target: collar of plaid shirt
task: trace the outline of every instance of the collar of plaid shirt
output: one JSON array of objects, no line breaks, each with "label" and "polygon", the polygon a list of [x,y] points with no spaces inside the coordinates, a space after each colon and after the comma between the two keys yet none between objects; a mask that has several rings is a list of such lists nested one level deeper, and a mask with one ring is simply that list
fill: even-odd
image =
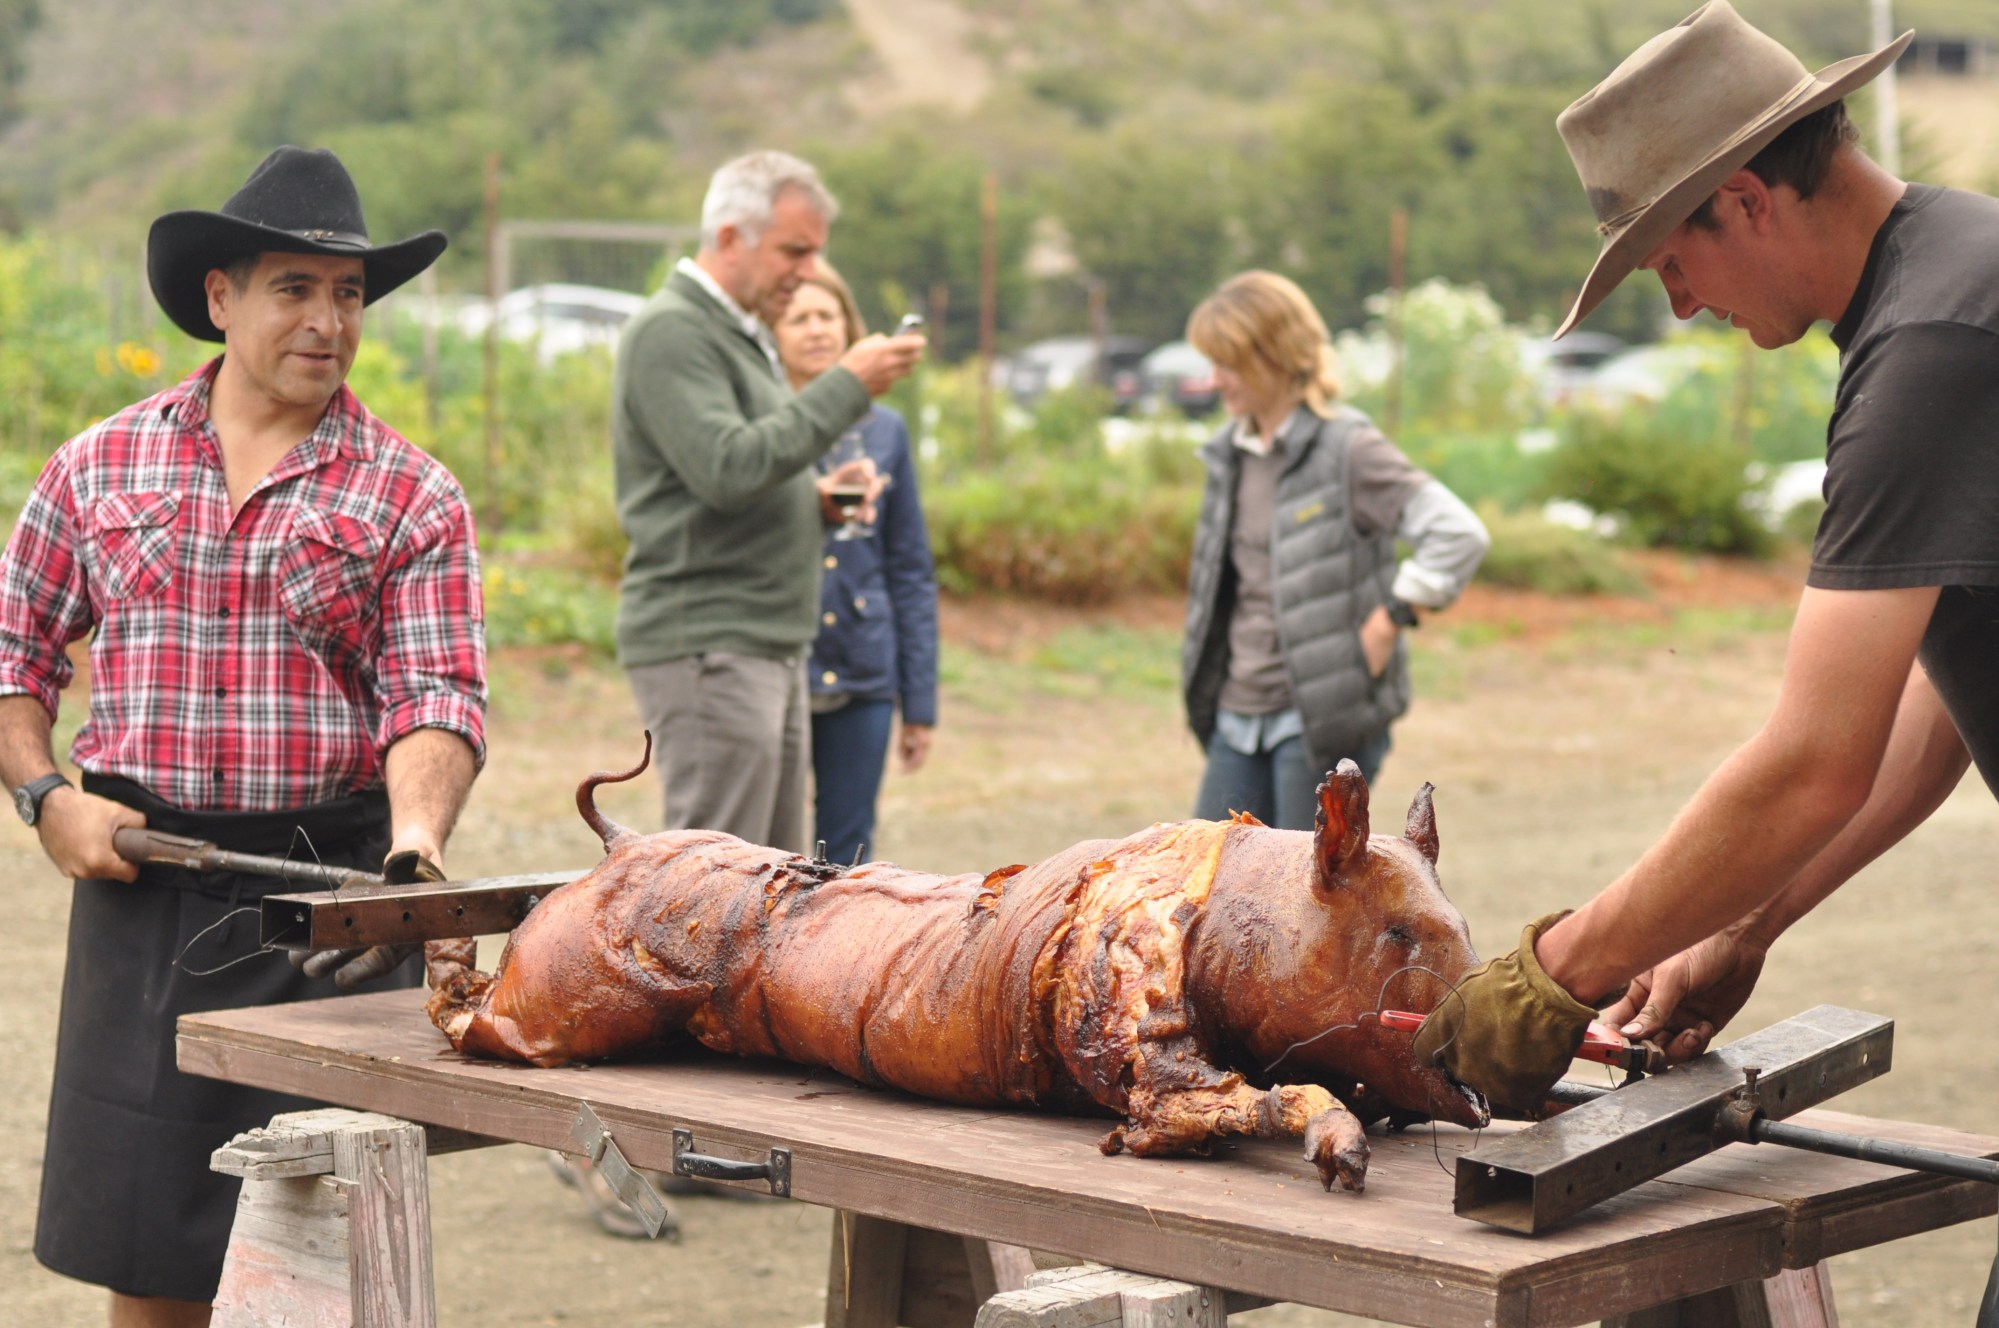
[{"label": "collar of plaid shirt", "polygon": [[[376,453],[373,431],[381,426],[364,408],[344,381],[331,399],[316,428],[287,454],[271,474],[286,477],[316,467],[334,453],[361,464],[373,461]],[[205,459],[219,470],[223,464],[210,410],[210,397],[223,357],[216,357],[180,383],[154,398],[163,419],[190,433]]]}]

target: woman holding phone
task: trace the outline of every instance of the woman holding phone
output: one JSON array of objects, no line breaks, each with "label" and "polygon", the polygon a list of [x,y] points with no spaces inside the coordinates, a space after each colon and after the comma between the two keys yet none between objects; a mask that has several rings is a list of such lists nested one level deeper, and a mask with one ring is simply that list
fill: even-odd
[{"label": "woman holding phone", "polygon": [[[936,718],[937,624],[935,577],[905,422],[896,412],[878,404],[820,460],[822,508],[828,524],[821,597],[821,628],[807,666],[811,695],[816,834],[828,857],[843,864],[867,859],[873,844],[876,806],[898,705],[902,723],[895,743],[906,771],[919,769],[927,755]],[[822,258],[773,326],[781,363],[795,390],[829,369],[865,331],[848,286]],[[871,506],[864,491],[847,492],[832,482],[831,473],[863,458],[872,462],[882,486]],[[921,330],[906,319],[898,334]]]}]

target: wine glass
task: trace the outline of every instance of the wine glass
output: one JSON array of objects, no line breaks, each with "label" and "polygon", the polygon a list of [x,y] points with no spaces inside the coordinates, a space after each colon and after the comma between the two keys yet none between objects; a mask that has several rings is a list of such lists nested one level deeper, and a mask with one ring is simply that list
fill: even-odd
[{"label": "wine glass", "polygon": [[[859,514],[867,496],[867,485],[863,483],[849,484],[842,483],[829,486],[828,496],[834,507],[844,515],[843,524],[834,532],[833,539],[843,541],[866,537],[870,533],[867,526],[860,521]],[[828,453],[829,473],[866,456],[859,429],[855,427],[842,434]]]}]

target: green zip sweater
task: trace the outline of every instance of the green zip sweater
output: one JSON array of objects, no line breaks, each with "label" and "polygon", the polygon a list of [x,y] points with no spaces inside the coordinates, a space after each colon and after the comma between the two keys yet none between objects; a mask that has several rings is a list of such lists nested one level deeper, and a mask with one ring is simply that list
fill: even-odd
[{"label": "green zip sweater", "polygon": [[627,668],[716,650],[778,659],[803,654],[816,634],[823,527],[814,485],[813,462],[869,410],[870,396],[857,377],[837,366],[794,395],[774,369],[761,347],[706,290],[678,271],[623,330],[615,365],[612,426],[618,520],[629,541],[616,632],[619,662]]}]

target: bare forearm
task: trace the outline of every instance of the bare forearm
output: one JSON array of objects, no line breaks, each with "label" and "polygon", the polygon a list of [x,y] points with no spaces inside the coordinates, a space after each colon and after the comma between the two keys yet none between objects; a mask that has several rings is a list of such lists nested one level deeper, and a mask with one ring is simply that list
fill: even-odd
[{"label": "bare forearm", "polygon": [[[130,808],[72,787],[59,787],[44,796],[34,828],[46,854],[62,873],[73,878],[133,880],[138,870],[118,857],[113,840],[117,828],[144,825],[144,816]],[[11,791],[36,778],[57,771],[50,744],[51,718],[38,699],[22,696],[0,697],[0,776]]]},{"label": "bare forearm", "polygon": [[384,759],[384,776],[392,820],[392,852],[414,849],[441,866],[443,850],[476,776],[477,766],[472,747],[457,735],[443,729],[422,728],[405,735],[389,748]]},{"label": "bare forearm", "polygon": [[1587,1003],[1765,905],[1787,887],[1866,807],[1900,721],[1918,646],[1934,609],[1936,588],[1884,591],[1806,590],[1794,625],[1777,706],[1763,728],[1707,781],[1661,839],[1628,873],[1539,939],[1537,953],[1550,978]]},{"label": "bare forearm", "polygon": [[1577,912],[1544,934],[1536,950],[1545,969],[1554,980],[1586,1003],[1597,1000],[1645,970],[1737,920],[1774,897],[1837,833],[1860,799],[1849,788],[1772,750],[1768,735],[1761,735],[1725,762],[1637,864]]},{"label": "bare forearm", "polygon": [[1925,673],[1913,669],[1898,709],[1896,724],[1867,802],[1818,854],[1813,857],[1777,895],[1743,922],[1744,935],[1764,948],[1857,873],[1927,819],[1959,783],[1971,760],[1967,748]]},{"label": "bare forearm", "polygon": [[57,769],[51,746],[51,718],[38,699],[24,695],[0,697],[0,779],[10,791]]}]

